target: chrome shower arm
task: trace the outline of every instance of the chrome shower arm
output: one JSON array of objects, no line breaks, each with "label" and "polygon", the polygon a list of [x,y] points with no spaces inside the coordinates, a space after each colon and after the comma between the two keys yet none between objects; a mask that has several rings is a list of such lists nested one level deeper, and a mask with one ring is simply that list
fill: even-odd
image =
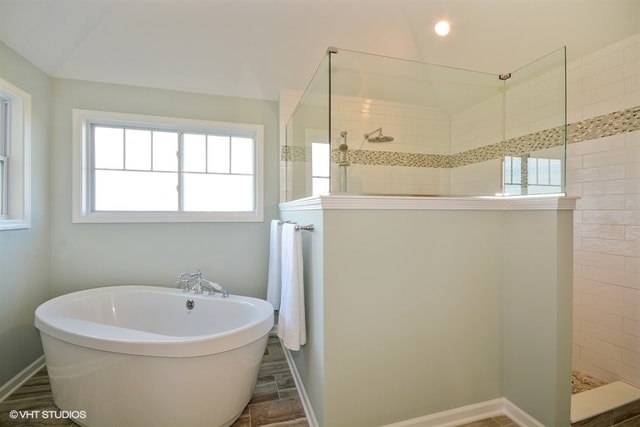
[{"label": "chrome shower arm", "polygon": [[378,135],[382,135],[382,127],[379,128],[371,132],[364,135],[364,139],[368,139],[369,137],[377,132],[380,134]]}]

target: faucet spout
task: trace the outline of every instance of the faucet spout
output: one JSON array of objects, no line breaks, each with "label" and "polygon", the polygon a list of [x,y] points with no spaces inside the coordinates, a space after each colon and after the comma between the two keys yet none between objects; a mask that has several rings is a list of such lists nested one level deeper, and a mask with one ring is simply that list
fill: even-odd
[{"label": "faucet spout", "polygon": [[[199,269],[193,273],[185,272],[181,274],[176,282],[178,283],[178,288],[182,288],[184,292],[189,292],[191,291],[196,294],[202,294],[206,288],[210,296],[216,293],[220,293],[224,299],[229,296],[229,292],[225,288],[218,284],[202,277],[201,271]],[[192,280],[195,282],[191,285]]]},{"label": "faucet spout", "polygon": [[207,288],[209,292],[209,296],[217,292],[221,294],[223,298],[225,298],[229,297],[229,292],[223,287],[217,283],[210,281],[206,279],[201,279],[201,285],[200,283],[201,289]]}]

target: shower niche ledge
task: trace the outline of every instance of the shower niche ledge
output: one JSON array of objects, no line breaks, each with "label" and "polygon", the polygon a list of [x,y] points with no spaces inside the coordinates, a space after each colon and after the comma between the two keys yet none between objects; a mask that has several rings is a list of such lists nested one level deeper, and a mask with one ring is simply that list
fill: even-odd
[{"label": "shower niche ledge", "polygon": [[280,204],[280,211],[293,210],[338,210],[342,209],[365,210],[574,210],[576,205],[577,197],[567,196],[563,194],[531,196],[512,196],[508,197],[490,196],[456,197],[426,196],[389,196],[367,195],[340,195],[323,195],[304,198]]}]

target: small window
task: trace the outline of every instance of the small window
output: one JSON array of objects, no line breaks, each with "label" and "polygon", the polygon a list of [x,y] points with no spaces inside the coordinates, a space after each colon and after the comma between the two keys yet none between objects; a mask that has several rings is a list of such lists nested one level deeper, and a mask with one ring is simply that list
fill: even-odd
[{"label": "small window", "polygon": [[201,221],[262,221],[262,126],[198,121],[75,110],[74,119],[78,139],[75,143],[75,157],[74,222],[178,222]]},{"label": "small window", "polygon": [[29,228],[31,224],[30,215],[30,136],[31,114],[31,99],[30,95],[0,78],[0,230]]},{"label": "small window", "polygon": [[505,193],[513,195],[520,195],[543,194],[560,193],[562,190],[562,178],[561,161],[558,159],[542,158],[538,158],[527,156],[516,157],[506,156],[504,160],[504,173]]}]

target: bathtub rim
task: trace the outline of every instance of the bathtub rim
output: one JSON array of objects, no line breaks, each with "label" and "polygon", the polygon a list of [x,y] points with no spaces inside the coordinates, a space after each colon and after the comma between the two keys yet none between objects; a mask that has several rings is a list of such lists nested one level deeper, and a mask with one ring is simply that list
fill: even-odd
[{"label": "bathtub rim", "polygon": [[35,326],[40,332],[62,341],[83,347],[115,353],[155,357],[193,357],[206,356],[236,349],[252,343],[270,332],[274,323],[274,315],[273,308],[269,302],[258,298],[236,295],[230,295],[225,301],[252,305],[257,312],[251,321],[238,328],[210,335],[174,336],[158,334],[67,317],[59,309],[61,303],[65,303],[98,294],[110,294],[114,292],[139,291],[161,292],[193,299],[223,299],[218,295],[197,295],[185,293],[179,289],[148,285],[115,285],[76,291],[55,297],[41,304],[35,311]]}]

